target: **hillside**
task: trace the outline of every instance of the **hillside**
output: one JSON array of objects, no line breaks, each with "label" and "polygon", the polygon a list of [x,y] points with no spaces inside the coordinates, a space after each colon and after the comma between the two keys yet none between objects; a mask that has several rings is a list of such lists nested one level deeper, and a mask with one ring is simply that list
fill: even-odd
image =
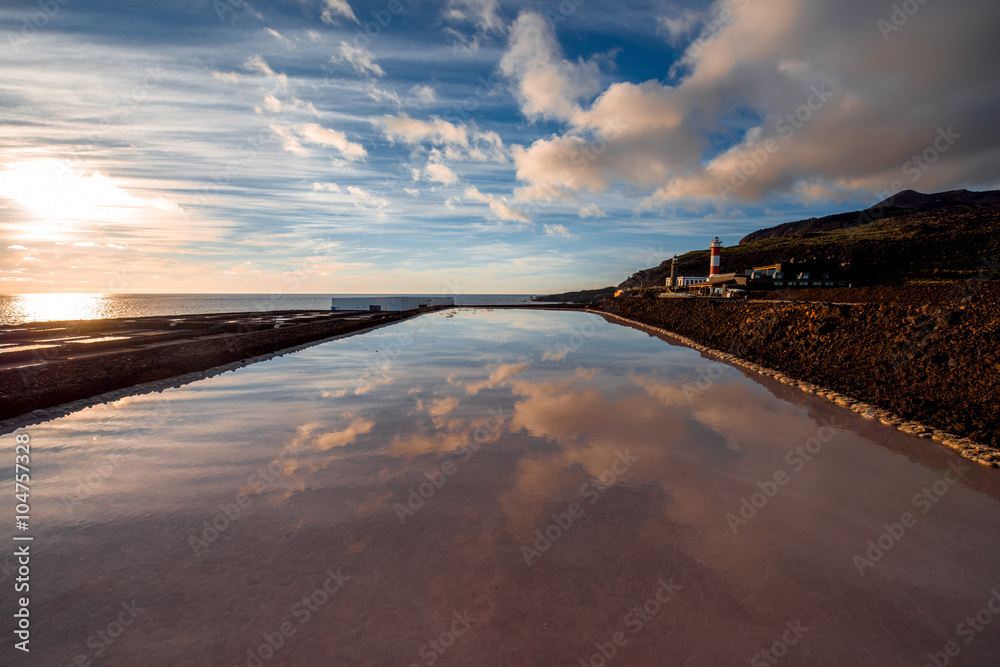
[{"label": "hillside", "polygon": [[[930,195],[906,191],[867,210],[783,224],[748,235],[737,245],[722,248],[721,271],[727,273],[793,259],[816,258],[835,258],[852,263],[857,284],[897,283],[916,280],[955,280],[973,277],[982,270],[992,273],[999,271],[996,263],[1000,258],[1000,190],[976,193],[960,190]],[[671,272],[668,260],[657,266],[636,273],[620,284],[622,288],[662,286]],[[706,275],[709,261],[708,248],[679,256],[679,275]]]}]

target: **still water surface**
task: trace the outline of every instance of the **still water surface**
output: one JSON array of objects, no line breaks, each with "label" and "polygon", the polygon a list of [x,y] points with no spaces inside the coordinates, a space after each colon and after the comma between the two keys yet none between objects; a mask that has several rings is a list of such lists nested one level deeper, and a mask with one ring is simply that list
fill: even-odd
[{"label": "still water surface", "polygon": [[[1000,649],[1000,617],[972,632],[964,620],[985,608],[1000,585],[1000,473],[968,464],[941,446],[899,433],[776,383],[743,374],[686,348],[585,313],[464,310],[425,315],[360,336],[337,340],[185,386],[95,407],[27,429],[32,441],[32,664],[69,665],[80,656],[98,665],[771,665],[761,651],[786,665],[922,665],[953,641],[960,652],[953,665],[995,666]],[[0,571],[0,606],[13,609],[11,575]],[[4,479],[12,479],[13,434],[4,435]],[[906,512],[913,518],[901,534],[895,526]],[[12,526],[11,503],[4,503],[4,526]],[[10,638],[9,612],[0,628]]]}]

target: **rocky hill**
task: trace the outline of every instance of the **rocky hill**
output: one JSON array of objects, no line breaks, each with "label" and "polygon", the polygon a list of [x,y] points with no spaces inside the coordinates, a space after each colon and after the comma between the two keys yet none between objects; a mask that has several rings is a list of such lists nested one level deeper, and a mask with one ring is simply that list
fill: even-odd
[{"label": "rocky hill", "polygon": [[[915,280],[956,280],[970,278],[982,273],[995,274],[1000,256],[1000,191],[974,192],[959,190],[929,195],[907,190],[866,210],[788,223],[751,233],[734,246],[722,248],[721,269],[727,273],[792,259],[831,258],[851,262],[857,284],[895,284]],[[662,286],[671,272],[668,259],[658,266],[635,273],[621,284],[622,288]],[[679,275],[706,275],[709,261],[708,248],[679,256]]]}]

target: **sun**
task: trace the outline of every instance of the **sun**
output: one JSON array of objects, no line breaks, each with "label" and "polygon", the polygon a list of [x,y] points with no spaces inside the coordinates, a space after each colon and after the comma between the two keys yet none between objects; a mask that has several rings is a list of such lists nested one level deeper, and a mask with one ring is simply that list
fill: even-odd
[{"label": "sun", "polygon": [[0,196],[14,200],[44,223],[58,223],[88,219],[117,220],[126,215],[128,209],[143,205],[143,201],[134,197],[116,186],[110,178],[98,172],[86,173],[76,169],[66,161],[54,159],[39,159],[16,164],[0,172]]}]

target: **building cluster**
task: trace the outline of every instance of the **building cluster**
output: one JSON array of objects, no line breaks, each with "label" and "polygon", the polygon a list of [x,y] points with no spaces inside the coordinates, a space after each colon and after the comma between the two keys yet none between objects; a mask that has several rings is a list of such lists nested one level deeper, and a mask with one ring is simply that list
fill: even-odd
[{"label": "building cluster", "polygon": [[676,256],[672,259],[670,276],[665,283],[667,288],[687,288],[691,292],[705,296],[737,297],[746,295],[748,291],[803,288],[851,287],[849,263],[832,260],[811,259],[802,261],[790,260],[771,265],[752,268],[740,273],[720,274],[722,241],[717,237],[710,244],[711,255],[708,277],[677,276],[678,261]]}]

